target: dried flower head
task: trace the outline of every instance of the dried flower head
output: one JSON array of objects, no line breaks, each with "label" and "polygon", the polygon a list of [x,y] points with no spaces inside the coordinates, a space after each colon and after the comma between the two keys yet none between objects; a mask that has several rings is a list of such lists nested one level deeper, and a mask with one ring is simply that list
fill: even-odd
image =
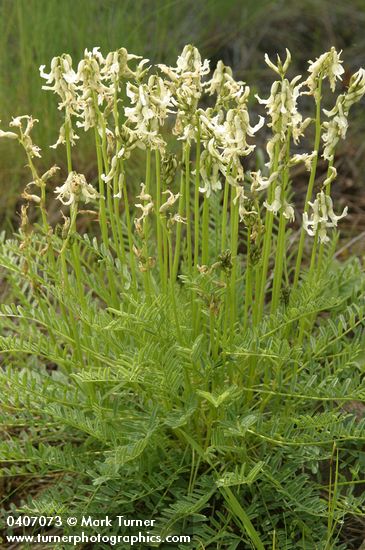
[{"label": "dried flower head", "polygon": [[91,184],[88,184],[84,175],[73,171],[69,173],[65,183],[62,186],[56,187],[55,192],[57,195],[57,199],[61,201],[65,205],[70,205],[81,200],[87,203],[98,198],[98,194]]}]

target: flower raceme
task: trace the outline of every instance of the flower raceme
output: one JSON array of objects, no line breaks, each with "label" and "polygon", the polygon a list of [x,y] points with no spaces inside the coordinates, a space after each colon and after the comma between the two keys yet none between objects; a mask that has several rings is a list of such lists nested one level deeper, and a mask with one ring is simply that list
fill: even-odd
[{"label": "flower raceme", "polygon": [[309,219],[307,213],[303,213],[303,221],[304,227],[308,234],[315,237],[317,231],[320,242],[324,243],[330,240],[327,234],[327,228],[336,227],[339,220],[347,215],[348,208],[346,206],[341,215],[335,215],[333,209],[333,205],[331,197],[325,194],[323,189],[317,196],[314,202],[308,202],[313,211]]},{"label": "flower raceme", "polygon": [[[303,229],[311,237],[318,235],[322,244],[330,240],[326,232],[348,213],[346,207],[340,216],[334,215],[329,185],[337,175],[333,165],[336,146],[346,135],[350,108],[365,95],[365,72],[362,68],[352,76],[347,91],[339,95],[332,110],[323,110],[326,120],[321,121],[320,98],[327,80],[332,93],[343,72],[341,53],[332,48],[309,64],[308,76],[293,75],[289,78],[291,55],[287,49],[284,61],[278,56],[275,64],[266,54],[265,61],[277,76],[266,99],[256,96],[258,103],[264,105],[266,118],[249,112],[253,99],[245,82],[235,79],[231,68],[219,61],[211,77],[209,61],[202,58],[196,47],[187,44],[173,67],[160,64],[153,67],[148,60],[120,48],[103,56],[99,49],[85,50],[84,56],[74,69],[70,54],[53,58],[49,71],[42,65],[39,72],[46,83],[43,88],[57,95],[63,119],[56,145],[66,144],[68,174],[54,192],[63,206],[71,206],[75,216],[79,202],[98,201],[101,232],[106,247],[110,230],[122,248],[128,239],[130,250],[141,234],[142,221],[145,235],[151,235],[152,226],[156,229],[161,266],[167,266],[162,257],[170,245],[170,254],[176,248],[175,258],[171,263],[176,271],[183,237],[190,262],[194,262],[190,243],[195,242],[194,270],[198,262],[201,245],[203,265],[209,259],[205,244],[199,244],[200,234],[206,239],[209,226],[209,200],[213,194],[222,193],[223,223],[232,223],[229,233],[234,249],[238,249],[234,234],[240,221],[251,231],[251,222],[260,218],[265,210],[269,227],[259,231],[253,230],[249,236],[256,248],[269,250],[276,231],[271,220],[277,215],[280,219],[278,241],[285,250],[285,226],[296,218],[291,200],[291,168],[302,162],[314,183],[318,155],[328,162],[328,177],[322,190],[314,200],[310,192],[304,205]],[[35,120],[29,115],[13,118],[10,131],[0,131],[0,137],[16,140],[24,147],[35,184],[42,188],[42,199],[25,189],[23,198],[44,208],[46,178],[38,175],[33,159],[41,156],[39,147],[33,143],[31,135]],[[73,170],[71,154],[78,138],[77,129],[94,131],[98,163],[98,189],[86,181],[85,176]],[[133,215],[129,211],[129,192],[126,188],[126,164],[136,147],[146,152],[146,179],[137,198]],[[269,130],[266,145],[267,158],[254,172],[246,158],[253,155],[264,122]],[[302,148],[303,136],[314,122],[323,147],[304,152]],[[301,95],[313,96],[317,107],[316,118],[304,117],[300,109]],[[127,239],[123,238],[123,225],[117,216],[122,201],[128,214],[126,220]],[[201,221],[199,195],[203,196],[205,207]],[[222,247],[228,237],[225,227],[222,231]],[[190,192],[194,197],[194,209],[190,208]],[[176,235],[166,235],[174,228]],[[181,148],[181,159],[175,154]]]}]

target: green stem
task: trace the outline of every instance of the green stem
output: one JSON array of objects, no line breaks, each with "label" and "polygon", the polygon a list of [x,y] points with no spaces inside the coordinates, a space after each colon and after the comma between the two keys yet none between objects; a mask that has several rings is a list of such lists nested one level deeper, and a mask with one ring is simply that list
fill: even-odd
[{"label": "green stem", "polygon": [[200,190],[199,192],[200,184],[200,125],[198,119],[197,132],[196,151],[195,174],[194,204],[194,261],[195,269],[199,262],[199,233],[200,211],[199,200]]},{"label": "green stem", "polygon": [[186,211],[186,216],[187,222],[186,231],[187,247],[187,251],[188,271],[191,276],[193,267],[192,242],[191,218],[190,207],[190,145],[186,142],[184,150],[185,172],[185,189]]},{"label": "green stem", "polygon": [[160,279],[161,285],[165,293],[166,292],[167,286],[167,281],[165,277],[165,271],[163,253],[163,244],[162,225],[160,212],[161,202],[161,163],[160,154],[157,149],[155,153],[156,183],[156,200],[155,202],[156,206],[155,210],[156,212],[156,220],[157,242],[158,261],[159,263]]},{"label": "green stem", "polygon": [[230,287],[231,294],[230,297],[230,339],[232,340],[234,333],[234,327],[236,320],[237,313],[236,294],[236,283],[238,264],[238,228],[239,230],[238,200],[235,200],[237,195],[236,187],[232,186],[231,189],[231,243],[232,265]]},{"label": "green stem", "polygon": [[222,217],[222,222],[221,245],[221,250],[222,254],[225,251],[226,247],[226,241],[227,225],[228,205],[229,193],[229,189],[230,185],[227,177],[225,181],[224,194],[223,204]]},{"label": "green stem", "polygon": [[[144,272],[144,278],[145,290],[147,301],[151,301],[151,279],[150,268],[148,260],[149,256],[149,247],[148,249],[150,229],[149,217],[145,216],[143,220],[143,253],[146,263],[146,269]],[[146,194],[150,194],[151,190],[151,149],[147,149],[146,158],[145,190]]]},{"label": "green stem", "polygon": [[[181,237],[182,225],[179,221],[176,225],[176,231],[175,252],[173,264],[173,271],[172,276],[174,282],[177,277],[178,269],[179,265],[180,257]],[[184,180],[183,173],[181,173],[180,184],[180,192],[178,213],[180,217],[183,217],[184,211]]]},{"label": "green stem", "polygon": [[[267,280],[268,269],[272,240],[272,235],[274,215],[272,211],[267,210],[266,213],[265,226],[266,230],[264,235],[262,268],[260,276],[260,286],[259,295],[257,301],[257,323],[261,320],[263,314],[265,299],[265,291]],[[275,145],[274,161],[273,166],[273,173],[278,170],[280,147],[280,142]],[[268,199],[270,203],[273,201],[275,194],[276,180],[271,185]]]},{"label": "green stem", "polygon": [[124,164],[122,160],[121,164],[121,168],[123,176],[123,185],[122,183],[124,205],[125,209],[126,222],[128,239],[129,255],[133,289],[136,291],[138,287],[135,256],[133,250],[133,233],[132,229],[130,211],[128,194],[126,182],[126,176],[124,168]]},{"label": "green stem", "polygon": [[103,244],[107,250],[109,248],[108,237],[107,223],[106,216],[105,193],[104,182],[101,176],[103,172],[103,166],[101,146],[100,139],[96,126],[95,125],[94,130],[97,158],[98,173],[99,193],[100,196],[99,201],[99,221]]},{"label": "green stem", "polygon": [[272,294],[271,313],[275,312],[279,304],[283,270],[285,258],[286,219],[284,215],[284,204],[286,200],[287,192],[287,187],[289,179],[289,167],[288,165],[290,157],[290,143],[291,135],[289,130],[287,137],[286,164],[283,176],[283,179],[281,191],[281,207],[277,243],[276,255],[275,262],[274,277]]},{"label": "green stem", "polygon": [[252,268],[250,256],[251,254],[251,230],[252,229],[248,228],[247,235],[247,254],[246,277],[245,287],[244,310],[244,322],[243,327],[244,333],[247,329],[249,318],[249,309],[252,303]]},{"label": "green stem", "polygon": [[209,245],[209,198],[204,193],[203,209],[202,232],[202,265],[207,265],[209,257],[208,251]]},{"label": "green stem", "polygon": [[[98,170],[99,192],[100,197],[99,200],[99,220],[103,243],[105,248],[105,254],[107,255],[109,248],[108,232],[107,225],[104,182],[102,178],[103,169],[102,147],[96,125],[94,128],[94,133],[96,146]],[[116,306],[118,303],[115,282],[114,275],[108,266],[106,270],[113,302]],[[109,262],[109,259],[105,260]]]},{"label": "green stem", "polygon": [[[320,145],[321,131],[321,101],[322,79],[321,77],[318,84],[318,94],[316,97],[316,107],[315,130],[315,137],[314,148],[315,156],[312,163],[304,207],[304,213],[307,213],[309,209],[309,202],[312,198],[313,190],[316,174],[318,159]],[[298,251],[294,275],[293,288],[296,288],[299,280],[304,248],[305,230],[302,226],[298,247]]]}]

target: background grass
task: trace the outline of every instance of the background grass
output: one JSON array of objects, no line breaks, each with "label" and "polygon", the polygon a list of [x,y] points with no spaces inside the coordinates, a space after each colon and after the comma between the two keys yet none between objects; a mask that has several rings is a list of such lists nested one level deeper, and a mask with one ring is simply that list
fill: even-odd
[{"label": "background grass", "polygon": [[[259,0],[209,0],[198,2],[191,0],[103,0],[1,0],[0,5],[0,116],[2,128],[6,127],[12,116],[27,113],[39,118],[40,123],[35,132],[35,140],[42,148],[45,167],[52,163],[64,164],[64,150],[50,150],[48,145],[56,141],[61,120],[54,108],[56,98],[42,90],[38,69],[41,64],[49,65],[51,57],[68,51],[77,62],[85,49],[98,45],[103,52],[123,46],[154,61],[173,63],[185,43],[194,43],[212,62],[213,67],[219,58],[233,66],[236,76],[250,83],[257,82],[264,91],[268,87],[272,77],[262,61],[265,51],[273,55],[287,47],[293,52],[293,73],[306,71],[308,59],[315,57],[333,45],[344,50],[344,60],[349,73],[357,67],[365,64],[365,5],[363,0],[352,0],[345,3],[340,0],[291,0],[287,1]],[[365,206],[356,189],[363,185],[365,118],[362,113],[363,104],[351,114],[356,123],[352,125],[344,156],[340,155],[343,183],[341,190],[346,186],[347,198],[353,205],[351,223],[359,230],[363,230],[361,218]],[[7,228],[14,224],[18,208],[19,192],[26,182],[23,153],[4,139],[0,144],[0,186],[1,190],[0,219]],[[89,155],[75,159],[76,168],[86,173],[94,171]]]}]

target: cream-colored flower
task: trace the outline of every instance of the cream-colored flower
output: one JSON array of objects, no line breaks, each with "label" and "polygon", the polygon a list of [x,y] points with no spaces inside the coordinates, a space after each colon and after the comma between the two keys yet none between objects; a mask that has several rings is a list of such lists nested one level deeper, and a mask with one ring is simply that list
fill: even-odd
[{"label": "cream-colored flower", "polygon": [[337,176],[337,171],[335,167],[333,166],[329,166],[328,173],[328,174],[326,178],[323,183],[323,189],[324,189],[334,181],[334,180]]},{"label": "cream-colored flower", "polygon": [[280,210],[282,206],[281,197],[281,186],[277,185],[274,192],[274,198],[272,202],[268,204],[268,200],[263,203],[267,210],[268,210],[272,212],[276,215]]},{"label": "cream-colored flower", "polygon": [[293,222],[295,218],[295,214],[293,206],[286,201],[281,198],[282,193],[282,189],[280,185],[277,185],[274,192],[274,200],[270,203],[267,201],[263,202],[266,209],[272,212],[276,215],[280,211],[282,211],[284,217]]},{"label": "cream-colored flower", "polygon": [[270,186],[273,181],[275,181],[279,173],[278,171],[273,172],[269,177],[266,177],[262,176],[261,170],[256,171],[258,172],[251,172],[250,174],[252,178],[251,188],[251,192],[258,192],[264,190],[265,190]]},{"label": "cream-colored flower", "polygon": [[[101,69],[101,73],[105,79],[110,79],[119,90],[119,84],[120,80],[125,79],[141,80],[141,79],[148,70],[145,66],[149,61],[148,59],[142,59],[142,57],[129,53],[124,47],[108,53]],[[130,68],[128,63],[133,60],[141,60],[134,71]]]},{"label": "cream-colored flower", "polygon": [[187,218],[182,217],[180,214],[176,213],[169,219],[169,224],[170,224],[178,223],[187,224]]},{"label": "cream-colored flower", "polygon": [[285,75],[287,71],[291,61],[291,55],[290,51],[286,48],[286,58],[284,64],[282,61],[279,55],[277,55],[277,65],[274,64],[270,59],[268,55],[269,54],[265,54],[265,60],[266,64],[280,76],[283,78]]},{"label": "cream-colored flower", "polygon": [[173,133],[181,139],[189,142],[195,138],[196,113],[199,100],[203,92],[203,86],[202,77],[209,73],[209,60],[202,61],[201,56],[197,48],[191,45],[186,45],[177,60],[176,67],[170,67],[162,64],[158,65],[159,69],[170,79],[168,86],[172,95],[172,102],[176,116],[176,120]]},{"label": "cream-colored flower", "polygon": [[318,88],[319,80],[322,79],[328,78],[330,82],[330,89],[335,92],[336,80],[342,80],[341,76],[344,72],[342,65],[342,61],[340,58],[342,51],[338,52],[333,46],[330,51],[324,53],[314,61],[309,61],[309,66],[308,71],[310,74],[306,81],[306,84],[310,90],[310,94],[316,95]]},{"label": "cream-colored flower", "polygon": [[145,183],[141,182],[140,187],[141,187],[141,191],[139,195],[136,197],[143,201],[150,202],[152,201],[152,198],[150,194],[148,193],[146,193],[146,187]]},{"label": "cream-colored flower", "polygon": [[125,113],[127,120],[127,125],[132,127],[138,138],[138,140],[146,146],[155,149],[164,149],[165,143],[160,134],[160,129],[168,115],[171,104],[171,93],[162,78],[152,75],[146,84],[135,85],[128,81],[126,92],[132,104],[132,107],[125,107]]},{"label": "cream-colored flower", "polygon": [[204,150],[201,154],[200,163],[200,173],[204,186],[199,188],[200,192],[205,194],[208,199],[210,197],[211,193],[222,189],[222,184],[220,180],[220,164],[214,156],[210,155],[208,151]]},{"label": "cream-colored flower", "polygon": [[340,139],[345,139],[348,126],[348,117],[349,111],[352,105],[360,100],[365,94],[365,70],[361,69],[351,77],[347,92],[338,96],[336,103],[332,110],[324,110],[324,112],[331,120],[325,121],[322,126],[325,130],[322,135],[322,139],[325,145],[323,153],[323,157],[328,160],[332,159],[335,151],[335,148]]},{"label": "cream-colored flower", "polygon": [[245,195],[245,191],[243,186],[238,185],[236,188],[236,195],[233,200],[233,202],[236,206],[238,200],[239,208],[238,210],[240,221],[243,222],[249,217],[253,215],[257,215],[256,210],[250,205],[248,210],[246,207],[249,204],[247,196]]},{"label": "cream-colored flower", "polygon": [[233,77],[232,69],[228,66],[224,65],[223,61],[218,61],[217,66],[210,81],[206,84],[207,91],[210,95],[217,94],[217,105],[222,105],[229,108],[231,103],[239,103],[242,96],[249,93],[249,89],[245,85],[244,81],[236,81]]},{"label": "cream-colored flower", "polygon": [[34,119],[31,115],[24,115],[13,118],[9,125],[10,127],[14,127],[19,129],[19,135],[18,137],[19,141],[23,146],[26,152],[29,154],[30,158],[36,157],[40,158],[42,156],[40,154],[41,148],[34,144],[30,135],[35,123],[40,121],[38,119]]},{"label": "cream-colored flower", "polygon": [[348,211],[348,207],[345,207],[341,215],[336,216],[333,210],[333,203],[331,197],[325,194],[323,189],[317,196],[313,203],[308,202],[312,209],[312,213],[309,219],[308,213],[303,212],[303,226],[306,232],[311,236],[315,236],[317,232],[320,242],[325,243],[329,241],[329,237],[327,235],[327,228],[336,227],[339,220],[346,216]]},{"label": "cream-colored flower", "polygon": [[144,205],[139,203],[134,206],[142,210],[141,216],[134,219],[134,223],[137,230],[137,231],[141,232],[142,230],[142,223],[149,215],[153,210],[154,206],[153,202],[151,201]]},{"label": "cream-colored flower", "polygon": [[17,139],[18,139],[19,136],[15,133],[14,132],[4,131],[0,129],[0,138]]},{"label": "cream-colored flower", "polygon": [[80,101],[78,89],[78,76],[72,67],[72,59],[70,55],[66,54],[60,56],[54,57],[51,62],[51,66],[49,74],[45,72],[45,65],[40,65],[40,76],[46,80],[46,85],[42,85],[42,89],[52,91],[60,97],[58,108],[65,111],[65,122],[61,126],[57,142],[50,147],[56,148],[57,146],[66,142],[66,130],[68,134],[72,146],[78,138],[73,128],[72,117],[77,115],[80,108]]},{"label": "cream-colored flower", "polygon": [[181,195],[179,194],[181,193],[174,194],[169,190],[167,190],[163,192],[163,194],[167,194],[169,195],[166,202],[161,205],[159,209],[159,213],[164,213],[172,207]]},{"label": "cream-colored flower", "polygon": [[272,121],[267,125],[271,127],[274,135],[280,135],[280,139],[284,141],[288,130],[290,130],[294,143],[297,143],[305,128],[310,123],[310,119],[303,120],[302,116],[299,112],[297,106],[297,101],[301,93],[301,89],[304,83],[298,83],[301,77],[299,75],[289,82],[286,78],[281,81],[275,81],[272,85],[269,98],[265,100],[256,95],[259,103],[264,104],[267,111]]},{"label": "cream-colored flower", "polygon": [[316,152],[314,151],[311,153],[306,153],[296,154],[291,157],[289,161],[289,166],[294,166],[302,162],[305,164],[306,171],[310,171],[312,167],[313,161],[316,157]]}]

